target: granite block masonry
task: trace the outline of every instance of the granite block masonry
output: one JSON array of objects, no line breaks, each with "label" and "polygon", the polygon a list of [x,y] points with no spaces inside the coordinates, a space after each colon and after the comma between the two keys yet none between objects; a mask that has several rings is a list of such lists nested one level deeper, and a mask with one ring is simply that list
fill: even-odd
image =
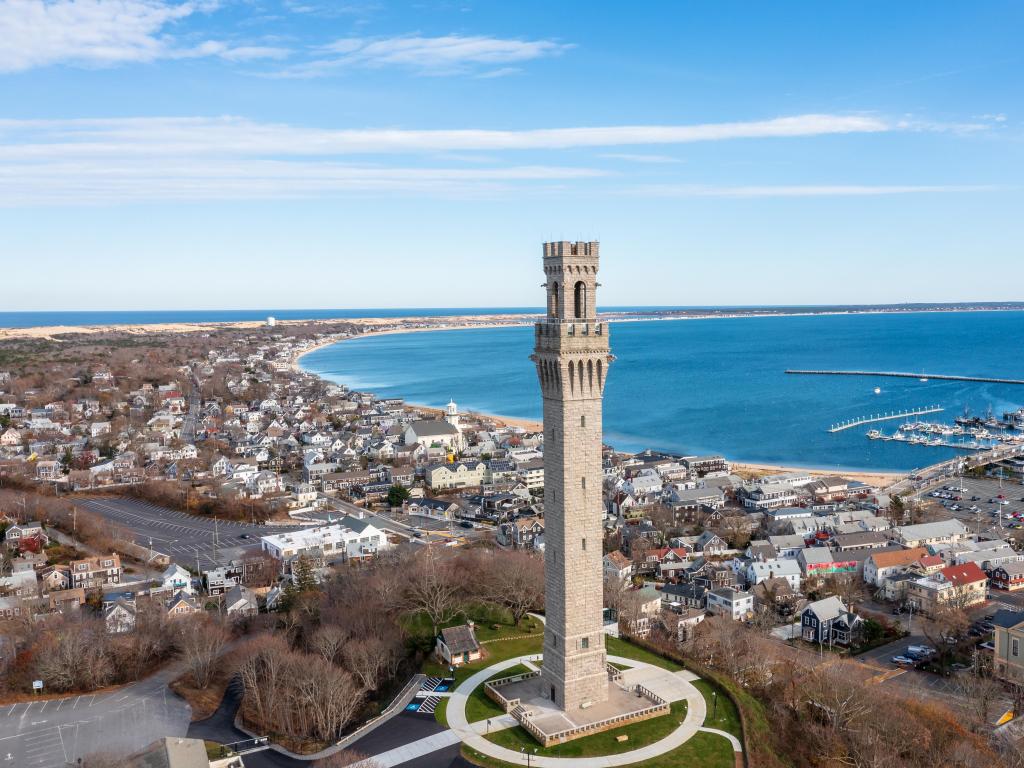
[{"label": "granite block masonry", "polygon": [[535,325],[535,362],[542,392],[544,421],[546,622],[541,679],[545,696],[568,714],[602,703],[610,697],[602,619],[603,597],[602,548],[602,395],[611,357],[607,325],[597,322],[596,299],[599,242],[550,242],[543,246],[543,268],[546,279],[547,315]]}]

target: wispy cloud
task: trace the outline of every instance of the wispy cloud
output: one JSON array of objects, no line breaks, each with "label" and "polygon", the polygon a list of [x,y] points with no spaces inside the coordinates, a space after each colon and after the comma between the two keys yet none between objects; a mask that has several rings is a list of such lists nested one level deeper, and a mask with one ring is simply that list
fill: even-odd
[{"label": "wispy cloud", "polygon": [[837,185],[775,185],[741,186],[673,185],[640,185],[625,191],[630,194],[687,197],[762,198],[776,197],[790,198],[795,197],[874,196],[933,193],[962,193],[998,191],[1001,187],[990,185]]},{"label": "wispy cloud", "polygon": [[519,166],[478,169],[402,167],[398,168],[315,161],[279,161],[260,159],[212,159],[148,158],[115,164],[96,161],[37,163],[0,166],[0,205],[72,205],[151,200],[240,200],[306,198],[352,193],[460,194],[505,191],[524,183],[560,183],[604,175],[599,170],[551,166]]},{"label": "wispy cloud", "polygon": [[[573,46],[550,40],[523,40],[481,36],[451,35],[428,37],[414,35],[385,38],[343,38],[320,47],[312,60],[288,68],[277,74],[284,77],[306,78],[323,76],[347,69],[397,67],[425,75],[461,74],[499,65],[522,62],[561,54]],[[508,68],[489,71],[492,77],[508,73]]]},{"label": "wispy cloud", "polygon": [[513,131],[466,129],[438,130],[306,128],[284,124],[260,123],[238,117],[138,118],[49,120],[0,120],[0,159],[40,157],[85,157],[151,154],[304,155],[354,155],[450,151],[545,150],[591,147],[665,145],[728,140],[803,137],[858,133],[876,133],[899,129],[882,118],[874,117],[811,114],[757,121],[684,125],[648,125],[530,129]]},{"label": "wispy cloud", "polygon": [[[519,150],[542,151],[575,148],[660,145],[753,138],[778,138],[899,130],[881,118],[809,115],[760,121],[694,125],[555,128],[516,131],[367,129],[337,130],[257,122],[237,117],[0,120],[0,205],[86,203],[131,200],[272,199],[375,192],[455,195],[504,191],[528,185],[534,190],[558,190],[581,180],[614,175],[607,169],[513,159]],[[818,185],[814,186],[760,186],[638,185],[638,167],[617,166],[616,187],[632,194],[716,197],[778,197],[904,194],[923,192],[981,191],[987,187]],[[655,154],[619,152],[609,156],[638,163],[665,162],[675,159]],[[450,167],[453,156],[477,161],[474,168]],[[401,162],[384,158],[403,155]]]},{"label": "wispy cloud", "polygon": [[618,160],[627,162],[649,164],[674,164],[682,162],[679,158],[666,155],[654,154],[624,153],[602,153],[600,157],[608,159]]},{"label": "wispy cloud", "polygon": [[82,66],[103,67],[132,62],[149,62],[161,59],[216,56],[230,61],[246,61],[258,58],[283,58],[288,52],[282,48],[259,46],[238,46],[222,41],[210,40],[196,44],[185,44],[171,33],[175,26],[195,14],[208,12],[216,8],[215,0],[193,0],[189,2],[169,2],[165,0],[0,0],[0,72],[15,72],[64,63]]}]

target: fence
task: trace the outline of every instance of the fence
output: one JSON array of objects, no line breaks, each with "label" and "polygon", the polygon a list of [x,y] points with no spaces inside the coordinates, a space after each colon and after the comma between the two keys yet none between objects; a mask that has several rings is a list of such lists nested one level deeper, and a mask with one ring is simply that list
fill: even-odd
[{"label": "fence", "polygon": [[540,676],[540,671],[530,671],[532,672],[522,673],[491,681],[485,682],[484,687],[486,695],[502,707],[506,713],[511,713],[515,708],[519,707],[520,700],[518,698],[512,699],[507,698],[498,691],[498,688],[509,684]]},{"label": "fence", "polygon": [[[541,740],[545,747],[590,733],[602,732],[620,723],[634,722],[640,720],[669,713],[670,709],[669,705],[659,697],[653,697],[660,702],[650,707],[616,716],[603,720],[550,734],[543,734],[535,737]],[[643,687],[638,685],[638,689]]]}]

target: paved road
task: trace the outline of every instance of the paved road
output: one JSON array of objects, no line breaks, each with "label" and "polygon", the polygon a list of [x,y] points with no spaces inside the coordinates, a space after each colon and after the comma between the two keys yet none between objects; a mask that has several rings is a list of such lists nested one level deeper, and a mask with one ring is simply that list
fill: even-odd
[{"label": "paved road", "polygon": [[197,425],[201,407],[201,387],[197,378],[193,372],[189,370],[190,390],[188,398],[188,410],[183,422],[181,433],[181,439],[186,444],[194,444]]},{"label": "paved road", "polygon": [[0,708],[0,768],[60,768],[94,752],[131,753],[160,737],[185,735],[190,717],[189,705],[167,689],[167,682],[179,673],[172,667],[142,681],[109,693],[77,696],[9,705]]},{"label": "paved road", "polygon": [[[855,657],[859,661],[879,670],[881,674],[875,679],[882,685],[899,688],[904,695],[915,697],[933,698],[954,709],[959,709],[965,706],[964,694],[961,690],[957,673],[948,677],[907,667],[899,667],[891,662],[892,657],[903,654],[910,645],[934,645],[924,634],[916,633]],[[993,710],[997,718],[1011,705],[1009,696],[1003,696]],[[980,608],[976,611],[977,615],[994,611],[993,607],[987,604],[984,608]]]},{"label": "paved road", "polygon": [[261,536],[292,529],[293,526],[258,525],[229,521],[217,521],[166,508],[144,501],[125,498],[77,498],[74,503],[81,508],[97,514],[132,532],[135,543],[155,550],[168,555],[177,563],[195,568],[198,564],[203,569],[238,558],[251,551],[259,549]]}]

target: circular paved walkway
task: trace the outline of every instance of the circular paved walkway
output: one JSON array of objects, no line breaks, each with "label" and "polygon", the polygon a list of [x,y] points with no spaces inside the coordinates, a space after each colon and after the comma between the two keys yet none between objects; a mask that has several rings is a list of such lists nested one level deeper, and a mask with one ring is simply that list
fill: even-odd
[{"label": "circular paved walkway", "polygon": [[[608,661],[650,671],[658,670],[671,679],[672,686],[684,685],[686,689],[687,713],[684,722],[665,738],[637,749],[612,755],[569,758],[536,755],[531,760],[531,764],[543,768],[565,768],[569,766],[593,766],[597,768],[611,768],[643,762],[666,753],[678,747],[694,736],[703,724],[706,716],[705,698],[692,684],[677,674],[651,664],[609,654]],[[486,739],[477,728],[485,723],[468,724],[465,711],[469,694],[495,673],[522,663],[540,660],[540,655],[526,655],[496,663],[476,673],[456,687],[449,698],[446,713],[449,726],[465,745],[478,752],[514,764],[522,762],[522,753],[499,746]],[[506,714],[501,720],[512,717]]]}]

